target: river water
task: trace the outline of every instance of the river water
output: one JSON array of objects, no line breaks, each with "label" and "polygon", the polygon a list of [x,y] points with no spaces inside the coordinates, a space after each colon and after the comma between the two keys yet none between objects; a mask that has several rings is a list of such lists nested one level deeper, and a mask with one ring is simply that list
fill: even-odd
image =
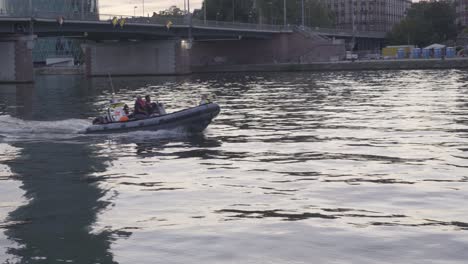
[{"label": "river water", "polygon": [[103,110],[112,92],[106,78],[87,79],[77,76],[37,76],[36,85],[0,85],[0,263],[381,263],[466,263],[468,252],[468,72],[456,70],[440,71],[405,71],[314,73],[266,73],[198,75],[178,77],[114,78],[116,97],[130,103],[137,94],[149,94],[165,104],[169,112],[196,105],[200,94],[212,94],[223,110],[203,134],[191,135],[181,131],[145,132],[110,135],[88,136],[79,133]]}]

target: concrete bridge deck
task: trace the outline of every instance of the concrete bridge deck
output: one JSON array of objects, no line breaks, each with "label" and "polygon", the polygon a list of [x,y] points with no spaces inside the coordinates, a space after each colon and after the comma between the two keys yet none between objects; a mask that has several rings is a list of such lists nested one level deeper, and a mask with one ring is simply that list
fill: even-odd
[{"label": "concrete bridge deck", "polygon": [[361,37],[367,41],[381,41],[382,35],[367,32],[357,36],[355,32],[348,32],[340,30],[315,29],[290,26],[222,22],[218,21],[204,21],[186,18],[134,17],[103,15],[92,17],[74,14],[33,14],[28,16],[28,14],[0,15],[0,53],[0,57],[6,58],[0,65],[0,81],[26,82],[33,81],[32,66],[32,51],[35,37],[47,37],[58,36],[90,40],[82,45],[85,55],[86,74],[90,76],[111,74],[116,75],[136,75],[185,74],[190,73],[193,65],[203,66],[222,61],[226,63],[254,64],[321,61],[330,61],[344,56],[344,43],[326,37],[333,37],[349,39],[354,36]]},{"label": "concrete bridge deck", "polygon": [[[191,29],[193,38],[218,37],[235,37],[240,36],[250,38],[262,38],[269,37],[273,34],[288,32],[292,32],[296,26],[286,25],[277,25],[242,23],[218,21],[206,21],[194,19],[182,18],[144,17],[138,17],[111,15],[101,15],[98,17],[79,17],[73,14],[66,14],[65,16],[59,13],[40,13],[29,16],[23,15],[14,15],[10,14],[0,15],[0,34],[28,33],[33,33],[39,36],[73,36],[87,32],[87,39],[116,38],[115,35],[138,38],[153,39],[160,37],[187,37],[189,29]],[[386,36],[384,32],[353,32],[349,30],[322,28],[314,27],[316,28],[306,28],[310,33],[329,37],[347,38],[354,37],[359,38],[382,39]],[[114,18],[125,21],[123,26],[117,25],[111,25]],[[59,25],[58,18],[63,17],[63,23]]]}]

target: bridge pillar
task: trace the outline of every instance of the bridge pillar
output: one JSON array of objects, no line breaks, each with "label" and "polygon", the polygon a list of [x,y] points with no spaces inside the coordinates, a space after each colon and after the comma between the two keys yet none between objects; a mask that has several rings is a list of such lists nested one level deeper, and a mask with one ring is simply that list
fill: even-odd
[{"label": "bridge pillar", "polygon": [[21,35],[19,36],[8,36],[0,37],[0,83],[26,83],[34,81],[34,74],[32,52],[35,36],[31,35],[25,36]]},{"label": "bridge pillar", "polygon": [[114,75],[172,75],[187,74],[191,73],[190,66],[190,51],[186,42],[178,40],[151,40],[153,41],[131,42],[117,42],[87,43],[82,46],[85,53],[85,71],[87,76],[101,76],[109,74]]}]

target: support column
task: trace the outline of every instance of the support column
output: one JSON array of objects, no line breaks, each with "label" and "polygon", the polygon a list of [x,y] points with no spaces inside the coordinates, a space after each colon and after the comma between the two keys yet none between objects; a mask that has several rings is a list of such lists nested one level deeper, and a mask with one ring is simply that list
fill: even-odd
[{"label": "support column", "polygon": [[180,40],[155,40],[151,41],[129,42],[86,43],[82,47],[85,52],[86,76],[103,76],[108,74],[115,75],[169,75],[190,74],[190,51],[186,45]]},{"label": "support column", "polygon": [[0,61],[0,82],[15,83],[26,83],[34,81],[34,76],[32,52],[34,44],[34,40],[36,36],[29,35],[27,36],[14,36],[0,37],[0,58],[2,58]]}]

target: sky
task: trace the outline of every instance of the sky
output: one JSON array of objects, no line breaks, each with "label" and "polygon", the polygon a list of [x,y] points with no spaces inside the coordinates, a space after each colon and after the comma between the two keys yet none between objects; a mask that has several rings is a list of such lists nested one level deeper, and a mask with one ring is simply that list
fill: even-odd
[{"label": "sky", "polygon": [[[184,5],[184,0],[103,0],[99,0],[100,10],[98,11],[102,14],[119,15],[133,15],[135,6],[137,7],[135,10],[137,16],[143,15],[143,1],[145,7],[144,11],[146,16],[149,14],[163,10],[173,5],[177,5],[183,9]],[[192,10],[195,8],[200,8],[203,0],[190,0],[190,6]]]}]

